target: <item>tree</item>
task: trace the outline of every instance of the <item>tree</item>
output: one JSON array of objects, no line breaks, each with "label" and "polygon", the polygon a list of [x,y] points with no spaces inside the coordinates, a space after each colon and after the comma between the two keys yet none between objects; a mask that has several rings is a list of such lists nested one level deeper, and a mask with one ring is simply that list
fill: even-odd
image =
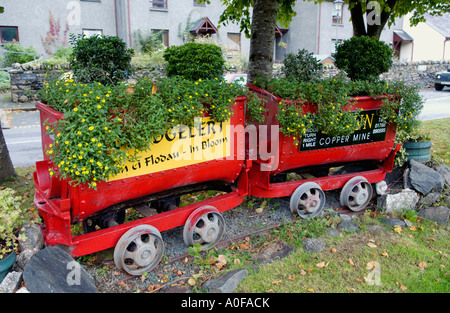
[{"label": "tree", "polygon": [[[274,35],[270,30],[274,29],[277,21],[286,28],[296,14],[294,10],[295,0],[221,0],[226,7],[220,18],[219,23],[226,25],[229,21],[239,23],[241,32],[251,39],[249,62],[249,82],[253,83],[256,76],[262,76],[266,78],[270,76],[273,61]],[[445,12],[450,12],[450,1],[432,0],[380,0],[376,1],[364,0],[345,0],[349,7],[355,37],[366,36],[379,38],[385,25],[392,25],[396,19],[412,12],[413,14],[410,20],[413,26],[420,22],[424,22],[426,13],[433,15],[440,15]],[[321,4],[324,0],[302,0]],[[252,19],[250,12],[253,7]],[[331,2],[333,0],[325,0]]]}]

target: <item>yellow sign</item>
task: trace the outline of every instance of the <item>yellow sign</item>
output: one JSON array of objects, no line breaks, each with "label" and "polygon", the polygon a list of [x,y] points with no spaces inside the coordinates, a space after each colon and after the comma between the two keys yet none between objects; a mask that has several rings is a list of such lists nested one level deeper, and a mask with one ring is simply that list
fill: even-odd
[{"label": "yellow sign", "polygon": [[[125,164],[122,172],[110,178],[109,181],[113,181],[172,169],[222,158],[227,158],[230,154],[231,139],[230,136],[230,120],[223,122],[216,122],[208,118],[196,118],[193,127],[188,127],[184,125],[179,125],[167,130],[166,134],[155,139],[149,150],[137,153],[138,163],[133,163],[129,162]],[[134,150],[129,150],[128,154],[134,154]]]}]

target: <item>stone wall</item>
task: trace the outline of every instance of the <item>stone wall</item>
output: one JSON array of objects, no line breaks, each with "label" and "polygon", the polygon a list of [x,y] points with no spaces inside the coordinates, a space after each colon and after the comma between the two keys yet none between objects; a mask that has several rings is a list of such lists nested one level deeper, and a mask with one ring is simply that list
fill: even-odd
[{"label": "stone wall", "polygon": [[11,87],[11,100],[16,103],[23,102],[35,101],[37,92],[42,88],[43,82],[64,72],[69,70],[69,66],[36,64],[19,64],[17,63],[12,65],[12,67],[9,72],[10,73]]}]

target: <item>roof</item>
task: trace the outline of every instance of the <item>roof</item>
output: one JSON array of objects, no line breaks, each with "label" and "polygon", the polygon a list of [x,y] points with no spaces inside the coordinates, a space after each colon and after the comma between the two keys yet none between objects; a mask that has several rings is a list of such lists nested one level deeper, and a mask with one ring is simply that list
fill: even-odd
[{"label": "roof", "polygon": [[408,34],[404,31],[402,30],[393,30],[394,33],[399,37],[401,41],[413,41],[414,39]]},{"label": "roof", "polygon": [[447,38],[450,38],[450,12],[446,13],[443,13],[442,16],[433,16],[429,14],[425,14],[426,22],[427,24],[443,35]]},{"label": "roof", "polygon": [[214,34],[218,32],[217,28],[211,22],[208,17],[205,17],[197,21],[191,26],[190,31],[192,33],[197,33],[195,34],[201,33],[205,34],[206,33],[210,34]]}]

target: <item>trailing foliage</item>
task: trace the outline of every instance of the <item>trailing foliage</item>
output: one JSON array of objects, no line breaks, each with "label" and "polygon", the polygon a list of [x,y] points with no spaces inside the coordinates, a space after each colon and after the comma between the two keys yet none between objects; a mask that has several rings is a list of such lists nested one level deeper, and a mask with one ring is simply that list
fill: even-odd
[{"label": "trailing foliage", "polygon": [[133,49],[128,49],[125,43],[119,37],[113,36],[101,36],[95,35],[88,38],[83,34],[76,36],[72,33],[70,37],[70,42],[73,46],[72,58],[70,62],[74,75],[76,81],[82,83],[100,82],[101,84],[108,85],[115,84],[127,77],[131,72],[131,59],[134,53]]},{"label": "trailing foliage", "polygon": [[[46,148],[46,153],[56,166],[49,175],[59,174],[59,178],[68,178],[76,183],[88,183],[90,187],[96,187],[98,182],[121,172],[125,162],[136,162],[136,152],[150,150],[154,139],[165,134],[169,129],[179,125],[193,126],[195,117],[209,115],[213,120],[220,122],[228,120],[233,114],[232,106],[237,97],[246,95],[246,89],[238,84],[230,84],[218,79],[189,81],[178,76],[158,81],[143,79],[132,85],[120,83],[115,86],[106,86],[99,83],[81,84],[71,80],[54,80],[46,84],[40,95],[52,108],[63,113],[65,117],[54,125],[45,124],[46,132],[55,138],[55,142]],[[254,101],[248,101],[247,106],[252,107],[251,111],[263,112],[258,97],[251,95]],[[133,148],[135,153],[128,152]]]},{"label": "trailing foliage", "polygon": [[[386,95],[380,110],[381,118],[388,123],[395,124],[400,131],[413,132],[418,126],[418,116],[423,106],[423,100],[419,93],[418,87],[407,85],[403,82],[371,81],[350,81],[342,75],[337,76],[312,82],[300,82],[286,78],[274,79],[257,86],[265,89],[283,99],[280,103],[279,111],[277,118],[280,124],[280,132],[299,138],[309,129],[316,129],[329,136],[348,135],[359,129],[362,124],[358,113],[350,111],[353,106],[352,102],[357,100],[357,96],[371,96],[375,98]],[[316,114],[307,113],[305,105],[312,105],[316,109]]]},{"label": "trailing foliage", "polygon": [[213,44],[188,43],[178,46],[173,46],[166,49],[164,54],[164,58],[167,62],[167,74],[169,77],[174,76],[180,76],[189,80],[208,79],[212,79],[223,76],[225,66],[225,62],[222,56],[221,48]]},{"label": "trailing foliage", "polygon": [[378,39],[365,36],[360,37],[353,37],[336,46],[335,63],[336,67],[346,72],[349,78],[354,81],[357,80],[375,80],[379,79],[379,75],[388,71],[393,63],[393,55],[391,47]]}]

